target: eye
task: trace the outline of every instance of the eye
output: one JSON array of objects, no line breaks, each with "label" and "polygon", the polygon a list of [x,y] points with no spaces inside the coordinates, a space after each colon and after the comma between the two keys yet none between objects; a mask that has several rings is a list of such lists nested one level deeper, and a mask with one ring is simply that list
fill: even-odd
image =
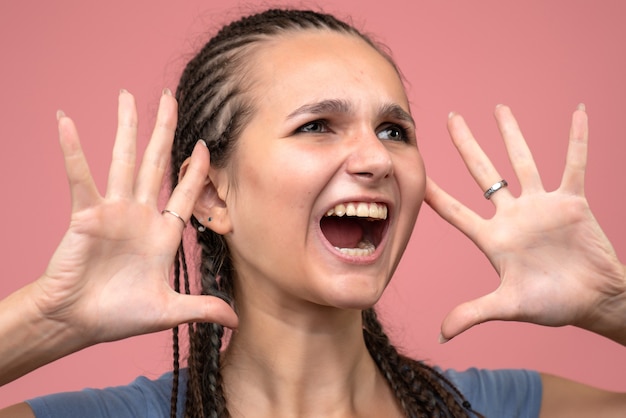
[{"label": "eye", "polygon": [[378,138],[382,140],[386,140],[407,142],[409,141],[409,137],[406,129],[400,125],[394,124],[387,124],[382,127],[377,133]]},{"label": "eye", "polygon": [[296,131],[298,133],[324,133],[329,132],[328,123],[324,120],[316,120],[307,123],[299,127]]}]

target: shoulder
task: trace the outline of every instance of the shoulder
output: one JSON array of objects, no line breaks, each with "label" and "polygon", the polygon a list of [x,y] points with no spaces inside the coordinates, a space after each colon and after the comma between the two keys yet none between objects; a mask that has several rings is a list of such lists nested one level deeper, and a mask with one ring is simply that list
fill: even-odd
[{"label": "shoulder", "polygon": [[441,371],[443,375],[451,381],[461,392],[472,405],[473,409],[486,416],[509,417],[537,417],[541,406],[542,394],[542,384],[540,374],[534,371],[519,369],[507,369],[491,370],[471,368],[464,371],[448,370]]},{"label": "shoulder", "polygon": [[[108,417],[165,416],[169,416],[171,399],[172,381],[172,373],[166,373],[157,379],[152,380],[142,376],[136,379],[128,385],[98,389],[85,389],[81,391],[55,394],[32,399],[27,401],[28,405],[32,408],[37,418],[76,417],[90,416],[95,418]],[[186,386],[185,382],[186,376],[181,369],[181,377],[178,407],[180,413],[184,404],[182,393]]]}]

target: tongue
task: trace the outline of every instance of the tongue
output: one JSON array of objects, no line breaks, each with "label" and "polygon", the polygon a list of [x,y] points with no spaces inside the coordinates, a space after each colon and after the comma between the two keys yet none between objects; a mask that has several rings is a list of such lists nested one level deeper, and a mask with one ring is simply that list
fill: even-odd
[{"label": "tongue", "polygon": [[363,235],[363,230],[358,221],[352,218],[341,217],[323,217],[320,224],[321,229],[327,240],[334,246],[340,248],[357,248],[358,244],[362,239]]}]

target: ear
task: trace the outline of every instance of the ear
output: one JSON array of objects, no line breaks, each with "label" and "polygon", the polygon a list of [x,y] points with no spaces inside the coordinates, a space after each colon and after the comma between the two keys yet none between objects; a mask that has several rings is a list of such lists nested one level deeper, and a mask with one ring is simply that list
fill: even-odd
[{"label": "ear", "polygon": [[[197,200],[193,211],[193,215],[199,223],[208,228],[221,235],[226,235],[232,231],[232,225],[225,200],[228,189],[228,179],[225,170],[210,167],[204,182],[202,190]],[[179,173],[179,182],[184,177],[190,162],[190,157],[182,163]]]}]

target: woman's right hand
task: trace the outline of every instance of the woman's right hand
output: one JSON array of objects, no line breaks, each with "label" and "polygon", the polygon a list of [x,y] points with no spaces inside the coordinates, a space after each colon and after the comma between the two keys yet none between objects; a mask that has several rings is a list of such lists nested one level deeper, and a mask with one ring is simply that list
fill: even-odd
[{"label": "woman's right hand", "polygon": [[[106,195],[99,194],[82,151],[74,123],[60,112],[58,126],[72,198],[72,212],[70,226],[53,256],[44,274],[35,282],[30,295],[43,319],[54,322],[84,338],[80,345],[88,345],[171,328],[179,324],[194,321],[216,322],[229,327],[237,327],[237,317],[231,307],[217,297],[182,295],[171,289],[169,280],[184,226],[183,221],[171,213],[161,211],[157,206],[158,195],[167,169],[176,124],[177,102],[166,88],[161,99],[153,133],[136,176],[135,172],[136,152],[137,114],[133,96],[122,89],[119,96],[118,125]],[[209,166],[209,152],[201,140],[196,144],[188,170],[164,207],[188,221],[207,174]]]}]

